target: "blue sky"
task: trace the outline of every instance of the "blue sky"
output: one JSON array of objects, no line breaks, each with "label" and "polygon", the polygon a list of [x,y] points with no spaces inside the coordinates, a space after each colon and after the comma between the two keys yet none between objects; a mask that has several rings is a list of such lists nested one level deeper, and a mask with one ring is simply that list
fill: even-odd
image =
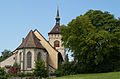
[{"label": "blue sky", "polygon": [[90,9],[106,11],[108,11],[112,14],[114,14],[116,18],[119,17],[120,17],[120,0],[0,0],[0,51],[1,53],[4,49],[8,49],[12,51],[18,47],[22,41],[22,38],[26,36],[30,30],[38,29],[43,36],[48,40],[48,33],[52,28],[55,24],[55,19],[56,15],[57,5],[59,5],[61,21],[61,25],[63,24],[67,25],[70,21],[80,15],[85,13],[86,12]]}]

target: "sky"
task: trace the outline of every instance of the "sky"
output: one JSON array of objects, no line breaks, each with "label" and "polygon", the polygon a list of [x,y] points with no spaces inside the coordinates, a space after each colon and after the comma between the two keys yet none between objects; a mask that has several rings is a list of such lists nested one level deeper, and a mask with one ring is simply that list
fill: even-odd
[{"label": "sky", "polygon": [[89,10],[91,9],[95,10],[108,11],[112,14],[114,14],[116,18],[120,17],[120,0],[0,0],[0,52],[1,52],[5,49],[7,49],[13,51],[21,44],[23,36],[24,37],[26,37],[30,30],[38,29],[38,30],[48,41],[48,32],[54,27],[55,23],[55,19],[57,10],[57,6],[59,6],[59,9],[61,21],[61,25],[67,25],[71,20],[76,18],[78,16],[85,13]]}]

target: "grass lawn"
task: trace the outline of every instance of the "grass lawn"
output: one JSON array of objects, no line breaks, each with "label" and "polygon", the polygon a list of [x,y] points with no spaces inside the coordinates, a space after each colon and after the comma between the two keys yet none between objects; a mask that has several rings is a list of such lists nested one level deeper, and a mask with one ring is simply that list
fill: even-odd
[{"label": "grass lawn", "polygon": [[54,79],[120,79],[120,72],[111,72],[107,73],[102,73],[88,74],[84,74],[72,75],[59,77],[53,78]]}]

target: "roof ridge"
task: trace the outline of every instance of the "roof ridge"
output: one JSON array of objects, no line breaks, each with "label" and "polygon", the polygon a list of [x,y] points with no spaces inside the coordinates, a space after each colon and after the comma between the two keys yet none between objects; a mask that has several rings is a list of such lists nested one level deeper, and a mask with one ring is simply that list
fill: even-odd
[{"label": "roof ridge", "polygon": [[33,30],[32,32],[33,41],[36,47],[34,36]]},{"label": "roof ridge", "polygon": [[32,30],[31,30],[25,38],[23,42],[21,44],[17,49],[28,48],[44,48],[37,37],[36,36]]},{"label": "roof ridge", "polygon": [[43,38],[54,50],[59,53],[61,53],[56,49],[47,41],[37,29],[35,29],[34,32],[37,31]]}]

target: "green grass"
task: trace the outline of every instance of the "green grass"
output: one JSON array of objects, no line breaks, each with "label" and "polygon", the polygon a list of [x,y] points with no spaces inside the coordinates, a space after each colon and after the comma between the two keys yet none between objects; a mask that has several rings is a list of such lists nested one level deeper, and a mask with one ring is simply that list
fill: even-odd
[{"label": "green grass", "polygon": [[102,73],[88,74],[82,74],[72,75],[59,77],[53,78],[54,79],[120,79],[120,72],[111,72],[107,73]]}]

